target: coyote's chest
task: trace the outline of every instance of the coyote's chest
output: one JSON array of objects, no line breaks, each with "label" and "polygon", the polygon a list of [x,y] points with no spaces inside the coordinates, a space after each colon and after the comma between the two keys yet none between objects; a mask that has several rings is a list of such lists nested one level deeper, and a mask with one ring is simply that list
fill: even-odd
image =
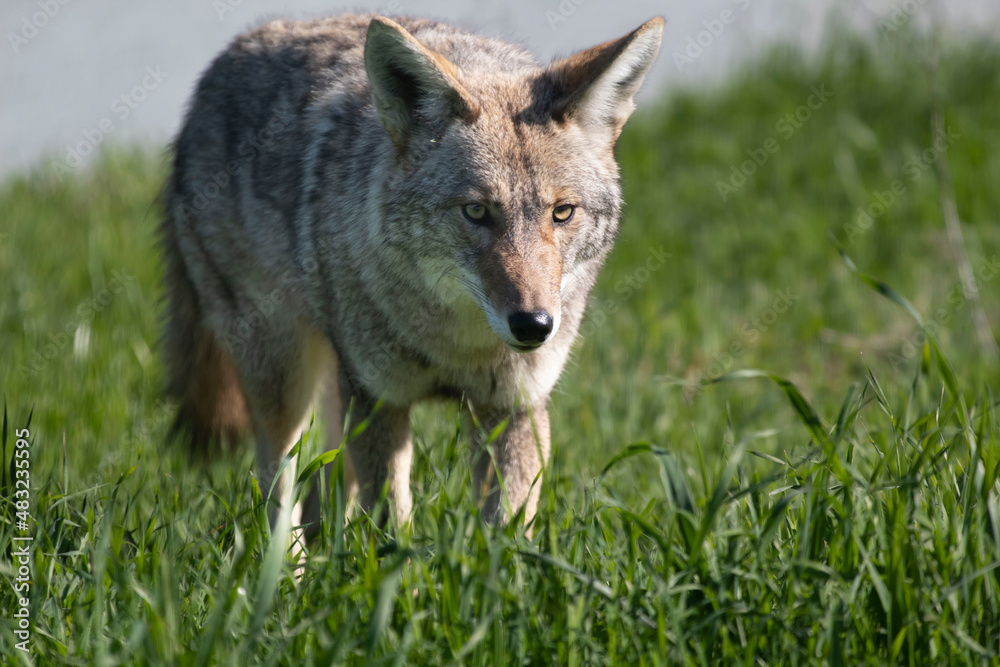
[{"label": "coyote's chest", "polygon": [[[481,347],[456,340],[451,329],[445,334],[412,329],[401,335],[387,326],[377,333],[362,337],[352,336],[351,344],[339,353],[349,356],[348,364],[354,371],[357,381],[370,392],[393,404],[406,405],[433,399],[468,399],[480,405],[510,405],[519,398],[540,399],[549,393],[557,380],[572,340],[555,340],[541,349],[529,354],[518,354],[501,345]],[[452,322],[452,328],[461,327],[459,323]]]}]

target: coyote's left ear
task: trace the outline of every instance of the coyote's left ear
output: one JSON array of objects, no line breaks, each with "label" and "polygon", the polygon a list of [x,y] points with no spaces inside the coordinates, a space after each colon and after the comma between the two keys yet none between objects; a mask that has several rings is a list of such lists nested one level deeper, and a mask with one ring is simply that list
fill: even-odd
[{"label": "coyote's left ear", "polygon": [[607,42],[550,64],[547,72],[556,94],[551,113],[556,120],[572,120],[590,129],[605,129],[611,132],[611,140],[615,140],[634,109],[633,99],[659,51],[665,21],[661,16],[648,21],[634,31],[618,39]]}]

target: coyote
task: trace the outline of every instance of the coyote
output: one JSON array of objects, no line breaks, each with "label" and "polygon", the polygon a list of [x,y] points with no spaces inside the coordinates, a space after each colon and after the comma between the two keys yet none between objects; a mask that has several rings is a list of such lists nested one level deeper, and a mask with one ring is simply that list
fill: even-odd
[{"label": "coyote", "polygon": [[[276,21],[240,36],[209,66],[199,83],[176,142],[162,228],[167,304],[163,342],[169,394],[180,404],[175,429],[197,447],[253,431],[260,489],[278,499],[289,475],[276,473],[299,437],[315,398],[326,409],[326,447],[340,447],[347,410],[368,427],[345,443],[353,491],[365,511],[373,510],[385,491],[396,520],[405,523],[411,510],[409,410],[417,401],[458,398],[473,423],[473,475],[487,521],[504,522],[522,508],[529,523],[538,503],[540,474],[551,449],[547,400],[565,364],[598,271],[616,236],[622,202],[614,145],[634,107],[633,98],[659,50],[664,22],[659,16],[620,38],[543,66],[523,48],[429,20],[348,15],[308,22]],[[294,520],[311,525],[319,520],[319,497],[314,487]],[[486,448],[482,436],[507,421],[501,435]]]}]

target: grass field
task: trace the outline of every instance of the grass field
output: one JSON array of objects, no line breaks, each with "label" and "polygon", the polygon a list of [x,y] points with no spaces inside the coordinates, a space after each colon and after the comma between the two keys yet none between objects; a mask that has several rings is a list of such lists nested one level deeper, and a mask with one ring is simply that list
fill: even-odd
[{"label": "grass field", "polygon": [[[677,93],[637,115],[619,144],[627,206],[620,241],[593,297],[584,337],[554,396],[551,410],[554,451],[532,540],[518,527],[488,528],[479,520],[454,407],[424,407],[416,413],[413,526],[385,535],[357,514],[346,518],[335,485],[325,516],[321,543],[298,581],[253,500],[252,448],[209,466],[192,466],[185,451],[161,446],[172,409],[159,401],[162,372],[156,350],[159,286],[154,197],[165,174],[165,156],[145,149],[107,153],[97,166],[59,182],[44,170],[1,184],[0,387],[5,403],[3,497],[12,499],[16,429],[30,430],[30,654],[16,649],[17,506],[3,502],[1,533],[0,648],[6,664],[715,664],[997,664],[1000,660],[1000,365],[977,338],[941,213],[953,194],[986,321],[1000,331],[1000,45],[986,41],[945,45],[936,77],[929,76],[927,41],[900,31],[872,43],[840,35],[814,59],[780,50],[713,90]],[[946,137],[931,132],[935,90],[939,90]],[[318,454],[317,426],[302,447]],[[946,159],[954,187],[940,177]]]}]

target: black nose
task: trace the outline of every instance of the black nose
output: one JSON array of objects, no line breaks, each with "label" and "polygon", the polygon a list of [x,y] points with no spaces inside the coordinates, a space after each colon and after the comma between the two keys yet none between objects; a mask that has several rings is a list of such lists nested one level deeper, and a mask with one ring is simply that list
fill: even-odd
[{"label": "black nose", "polygon": [[521,343],[531,345],[538,345],[544,342],[552,331],[553,325],[553,319],[546,311],[536,311],[530,312],[520,311],[509,316],[509,324],[510,330],[516,340]]}]

